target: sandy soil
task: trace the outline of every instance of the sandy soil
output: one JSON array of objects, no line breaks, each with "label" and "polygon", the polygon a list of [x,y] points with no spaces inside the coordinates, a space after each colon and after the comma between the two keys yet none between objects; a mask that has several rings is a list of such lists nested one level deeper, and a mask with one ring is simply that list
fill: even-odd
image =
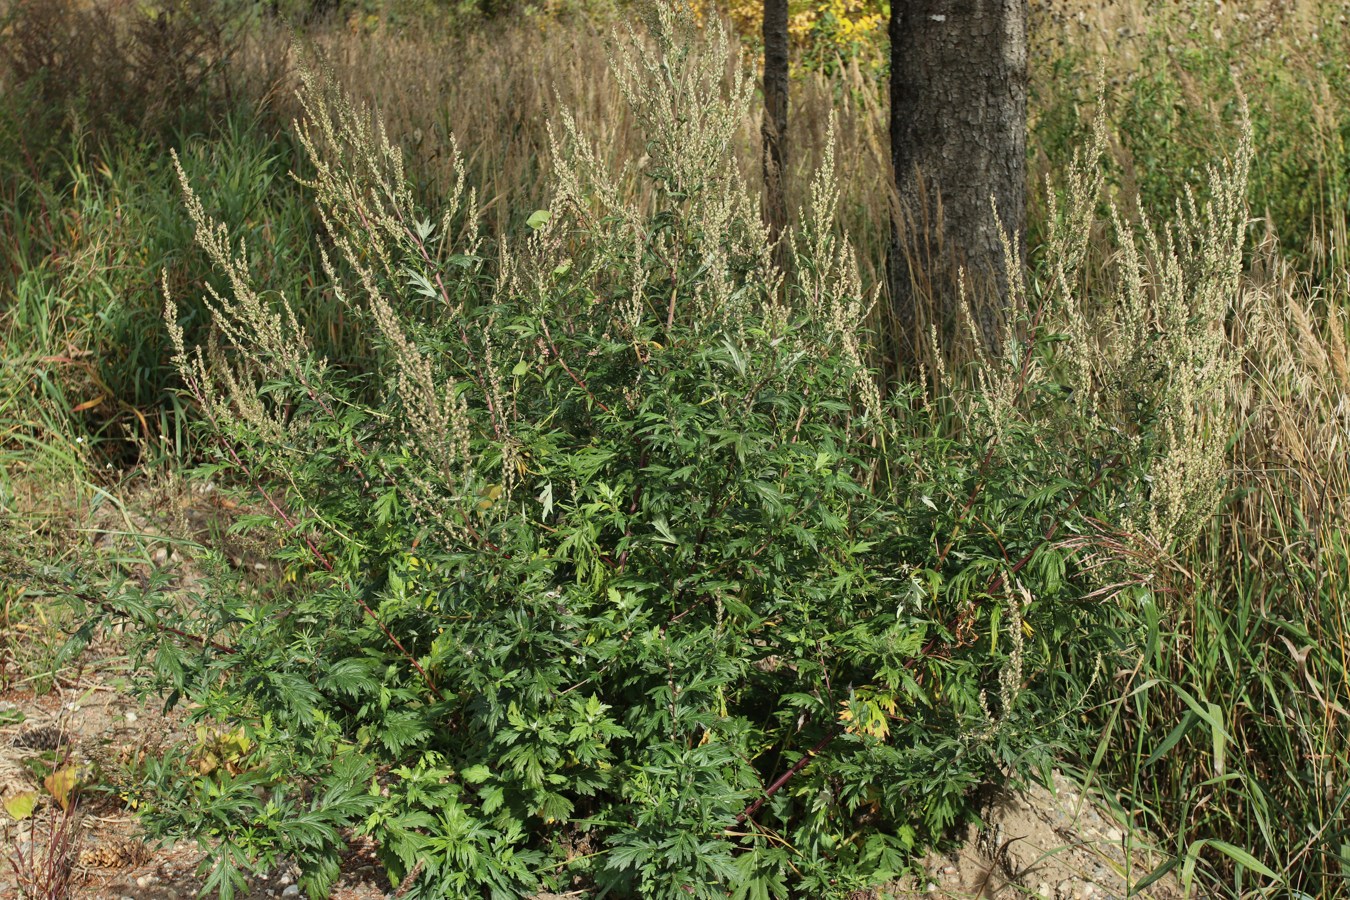
[{"label": "sandy soil", "polygon": [[1000,792],[982,813],[983,825],[968,827],[960,847],[948,854],[930,854],[923,863],[928,877],[902,885],[898,896],[1002,899],[1038,897],[1050,900],[1083,900],[1133,897],[1172,900],[1184,896],[1177,881],[1169,876],[1132,895],[1129,889],[1167,859],[1151,847],[1148,837],[1130,829],[1112,815],[1101,797],[1085,791],[1059,771],[1054,773],[1051,786],[1034,785],[1027,791]]},{"label": "sandy soil", "polygon": [[[164,716],[158,708],[139,706],[118,684],[118,677],[96,672],[75,684],[63,683],[43,698],[15,691],[0,696],[0,715],[18,710],[26,717],[21,723],[0,727],[0,802],[22,792],[37,790],[40,773],[33,764],[64,758],[90,775],[95,787],[80,794],[77,804],[72,900],[188,900],[198,895],[203,880],[196,872],[203,855],[194,843],[155,847],[144,844],[135,814],[114,791],[120,774],[139,754],[168,752],[176,744],[193,740],[177,716]],[[332,896],[337,900],[372,900],[384,897],[391,890],[369,845],[354,840],[343,867],[343,877]],[[46,795],[34,816],[21,824],[0,815],[0,847],[30,847],[36,830],[38,850],[45,846],[46,829],[59,807]],[[256,880],[245,900],[299,896],[294,870],[283,870]],[[0,897],[16,897],[19,889],[7,864],[0,871]]]}]

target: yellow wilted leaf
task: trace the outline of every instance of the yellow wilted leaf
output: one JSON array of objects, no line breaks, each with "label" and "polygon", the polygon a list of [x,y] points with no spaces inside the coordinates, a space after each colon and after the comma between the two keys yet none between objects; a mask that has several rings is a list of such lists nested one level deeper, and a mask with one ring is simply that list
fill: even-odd
[{"label": "yellow wilted leaf", "polygon": [[895,698],[888,696],[869,696],[858,696],[851,700],[840,701],[842,708],[839,719],[847,732],[854,734],[863,734],[883,740],[889,735],[889,715],[895,715],[897,709]]},{"label": "yellow wilted leaf", "polygon": [[863,705],[866,716],[859,726],[859,730],[864,734],[884,740],[889,734],[889,723],[881,705],[873,701],[866,701]]},{"label": "yellow wilted leaf", "polygon": [[43,785],[64,810],[68,810],[74,800],[74,796],[78,789],[78,769],[73,766],[68,766],[53,772],[44,779]]},{"label": "yellow wilted leaf", "polygon": [[220,737],[220,746],[234,757],[241,757],[247,754],[252,748],[252,743],[242,727]]},{"label": "yellow wilted leaf", "polygon": [[11,796],[4,801],[4,808],[7,814],[16,821],[21,821],[31,816],[37,804],[38,796],[35,791],[28,791]]},{"label": "yellow wilted leaf", "polygon": [[196,768],[201,775],[211,775],[219,766],[219,759],[215,753],[208,750],[203,752],[196,762]]}]

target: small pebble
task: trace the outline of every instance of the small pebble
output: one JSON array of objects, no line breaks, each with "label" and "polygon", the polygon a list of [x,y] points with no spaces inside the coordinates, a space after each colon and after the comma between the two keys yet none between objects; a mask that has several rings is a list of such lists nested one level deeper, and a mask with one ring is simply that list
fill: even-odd
[{"label": "small pebble", "polygon": [[151,884],[156,880],[154,874],[149,874],[138,877],[135,881],[138,887],[144,888]]},{"label": "small pebble", "polygon": [[283,889],[281,896],[284,898],[287,897],[294,897],[299,895],[300,891],[298,885],[292,884]]},{"label": "small pebble", "polygon": [[1123,832],[1119,829],[1113,828],[1106,832],[1106,839],[1114,843],[1119,843],[1123,840],[1124,836]]}]

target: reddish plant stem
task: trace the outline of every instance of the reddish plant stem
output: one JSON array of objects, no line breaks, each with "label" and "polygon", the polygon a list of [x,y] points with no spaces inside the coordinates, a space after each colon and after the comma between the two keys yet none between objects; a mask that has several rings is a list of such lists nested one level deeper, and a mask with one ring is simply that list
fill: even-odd
[{"label": "reddish plant stem", "polygon": [[[972,486],[965,504],[957,518],[946,544],[940,549],[937,563],[940,567],[952,549],[960,531],[961,524],[985,486],[985,475],[997,445],[996,438],[990,444],[977,470],[975,482]],[[1036,311],[1031,321],[1027,343],[1019,373],[1015,392],[1020,397],[1024,394],[1029,377],[1032,357],[1031,351],[1046,305],[1042,304]]]},{"label": "reddish plant stem", "polygon": [[[444,696],[424,668],[362,598],[357,595],[356,602],[417,672],[429,690],[440,700],[444,701]],[[282,522],[293,531],[297,524],[264,487],[251,468],[245,463],[227,440],[219,438],[220,443],[235,464],[246,475]],[[334,571],[334,564],[307,533],[301,537],[312,557],[321,568],[330,573]],[[335,418],[335,412],[306,379],[302,371],[298,376],[310,398],[328,415]],[[189,385],[203,409],[210,410],[210,404],[206,402],[199,385],[193,380]],[[166,626],[161,626],[166,630],[188,639],[200,641],[206,646],[205,640]],[[429,265],[431,261],[423,242],[414,235],[418,249]],[[444,299],[448,302],[448,292],[436,271],[437,282]],[[493,418],[494,430],[497,424],[490,396],[484,391]],[[222,650],[228,649],[212,643],[213,647]],[[467,338],[460,329],[468,351]],[[364,452],[358,443],[358,451]],[[226,652],[235,653],[232,648]]]},{"label": "reddish plant stem", "polygon": [[[248,476],[254,487],[288,528],[294,530],[296,526],[294,521],[281,507],[266,489],[262,487],[261,483],[252,470],[239,456],[230,443],[223,438],[218,438],[220,444],[238,467]],[[325,571],[333,572],[333,563],[315,544],[309,536],[305,534],[303,538],[307,548],[316,561]]]},{"label": "reddish plant stem", "polygon": [[1063,518],[1074,511],[1080,504],[1084,497],[1098,486],[1108,472],[1119,464],[1122,455],[1117,454],[1100,468],[1086,486],[1080,490],[1068,507],[1066,507],[1060,517],[1053,521],[1036,547],[1028,551],[1006,574],[1000,573],[992,578],[986,592],[992,594],[1006,586],[1006,576],[1015,576],[1029,563],[1037,551],[1053,540],[1063,522]]},{"label": "reddish plant stem", "polygon": [[[152,627],[158,632],[172,634],[176,636],[196,643],[200,646],[228,655],[234,655],[239,652],[234,648],[162,623],[155,622]],[[95,605],[107,613],[125,615],[124,611],[119,609],[114,605],[106,601],[97,601]],[[86,596],[85,601],[90,603],[90,599]]]},{"label": "reddish plant stem", "polygon": [[791,767],[766,788],[762,796],[745,808],[736,818],[736,823],[741,824],[756,814],[762,807],[771,798],[796,775],[806,767],[814,757],[820,753],[830,742],[842,732],[841,727],[835,726]]},{"label": "reddish plant stem", "polygon": [[[500,440],[503,436],[503,426],[499,419],[504,420],[505,416],[500,414],[494,403],[492,394],[487,388],[485,376],[469,342],[466,330],[461,323],[459,330],[462,343],[474,368],[474,378],[484,397],[495,436]],[[395,212],[408,237],[417,248],[423,261],[431,271],[443,302],[448,310],[454,307],[439,269],[419,235],[408,227],[401,210],[395,204]]]},{"label": "reddish plant stem", "polygon": [[558,361],[566,373],[586,394],[591,401],[608,414],[613,415],[612,410],[591,391],[584,380],[574,373],[558,350],[552,338],[547,322],[540,321],[548,342],[548,348],[550,352]]},{"label": "reddish plant stem", "polygon": [[[646,466],[648,462],[648,451],[644,448],[638,460],[638,472],[639,480],[634,489],[628,512],[629,520],[626,527],[624,537],[626,539],[631,538],[633,531],[633,518],[637,512],[642,494],[641,472]],[[620,554],[617,561],[617,570],[622,571],[629,556],[629,549],[625,548]]]},{"label": "reddish plant stem", "polygon": [[[424,668],[387,626],[361,597],[355,596],[356,602],[372,620],[408,663],[412,665],[430,691],[440,700],[445,700],[444,696]],[[222,444],[230,456],[240,468],[253,482],[255,487],[264,497],[288,527],[294,528],[294,522],[261,485],[250,469],[227,442],[222,440]],[[328,572],[333,572],[333,565],[326,555],[315,545],[307,534],[304,540],[314,559]]]},{"label": "reddish plant stem", "polygon": [[427,687],[439,700],[444,701],[445,697],[422,666],[412,654],[407,651],[401,642],[361,597],[357,596],[356,601],[375,623],[386,637],[415,669],[418,673]]}]

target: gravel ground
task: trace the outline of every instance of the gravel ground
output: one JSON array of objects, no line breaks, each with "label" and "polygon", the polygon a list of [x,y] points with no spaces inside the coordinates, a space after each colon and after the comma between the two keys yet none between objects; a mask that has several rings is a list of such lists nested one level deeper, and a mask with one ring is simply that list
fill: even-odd
[{"label": "gravel ground", "polygon": [[1036,897],[1052,900],[1113,900],[1127,896],[1155,900],[1173,900],[1184,896],[1178,883],[1169,876],[1132,895],[1129,888],[1167,859],[1152,847],[1148,837],[1130,829],[1109,812],[1109,804],[1056,771],[1050,786],[1032,785],[1027,791],[1002,791],[982,813],[983,826],[970,826],[960,847],[948,854],[930,854],[923,865],[928,876],[899,885],[899,896],[1004,899]]}]

